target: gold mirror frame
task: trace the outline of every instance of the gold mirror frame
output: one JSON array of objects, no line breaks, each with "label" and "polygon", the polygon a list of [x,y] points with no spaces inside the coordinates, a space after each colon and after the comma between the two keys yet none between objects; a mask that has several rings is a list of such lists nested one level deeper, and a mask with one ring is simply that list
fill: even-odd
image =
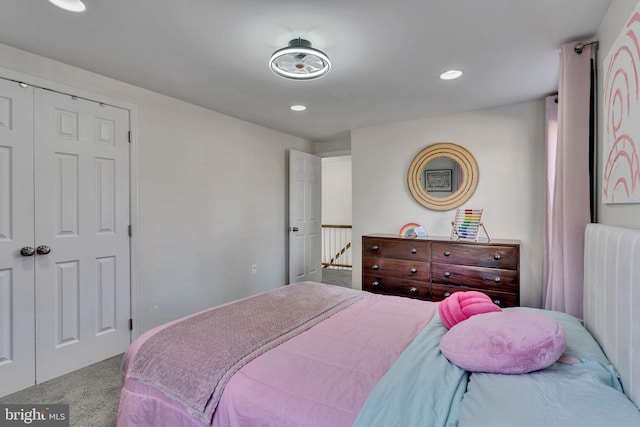
[{"label": "gold mirror frame", "polygon": [[[469,200],[477,188],[479,176],[478,165],[473,155],[463,147],[452,143],[437,143],[427,147],[415,156],[408,169],[407,179],[409,190],[417,202],[429,209],[439,211],[451,210],[455,208],[459,207]],[[445,197],[434,197],[426,191],[422,182],[422,175],[425,168],[429,161],[441,157],[447,157],[457,162],[461,169],[462,173],[462,182],[454,193]]]}]

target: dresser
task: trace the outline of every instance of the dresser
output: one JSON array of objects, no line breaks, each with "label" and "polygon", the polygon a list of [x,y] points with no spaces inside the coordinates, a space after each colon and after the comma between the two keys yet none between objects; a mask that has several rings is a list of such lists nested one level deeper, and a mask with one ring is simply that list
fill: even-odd
[{"label": "dresser", "polygon": [[387,234],[371,234],[362,237],[362,288],[367,291],[390,295],[395,295],[434,301],[439,301],[458,291],[478,290],[490,296],[494,302],[502,307],[518,306],[520,293],[519,278],[519,261],[520,243],[516,240],[493,240],[486,242],[453,241],[446,237],[436,237],[409,239]]}]

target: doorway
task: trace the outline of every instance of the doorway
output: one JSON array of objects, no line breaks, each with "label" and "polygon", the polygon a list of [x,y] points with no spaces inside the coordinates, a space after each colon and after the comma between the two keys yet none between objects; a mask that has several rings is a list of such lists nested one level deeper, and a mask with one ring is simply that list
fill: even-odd
[{"label": "doorway", "polygon": [[342,156],[326,157],[322,158],[322,282],[348,287],[352,286],[352,184],[351,155],[340,155]]}]

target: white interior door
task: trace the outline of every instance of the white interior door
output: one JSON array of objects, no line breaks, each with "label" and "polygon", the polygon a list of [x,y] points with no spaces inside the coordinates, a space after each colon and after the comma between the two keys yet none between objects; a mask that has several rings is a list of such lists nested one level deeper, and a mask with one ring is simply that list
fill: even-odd
[{"label": "white interior door", "polygon": [[21,255],[21,248],[33,248],[34,240],[33,221],[33,91],[32,87],[22,88],[17,83],[0,79],[0,396],[11,393],[34,384],[35,379],[34,372],[35,355],[34,338],[34,255]]},{"label": "white interior door", "polygon": [[289,177],[289,222],[289,283],[304,281],[311,281],[322,282],[321,262],[321,159],[317,156],[293,150],[290,150]]},{"label": "white interior door", "polygon": [[123,352],[131,342],[128,321],[130,317],[129,198],[129,111],[49,91],[35,88],[35,246],[41,250],[35,256],[36,296],[36,381],[41,382]]}]

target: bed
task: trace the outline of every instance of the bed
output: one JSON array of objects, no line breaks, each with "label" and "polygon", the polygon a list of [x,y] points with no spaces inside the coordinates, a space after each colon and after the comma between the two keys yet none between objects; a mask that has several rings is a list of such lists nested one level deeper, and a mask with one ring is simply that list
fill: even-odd
[{"label": "bed", "polygon": [[140,336],[128,349],[122,364],[123,384],[117,426],[193,427],[212,426],[460,426],[640,426],[640,310],[633,309],[640,303],[640,231],[593,224],[586,229],[585,262],[584,322],[563,313],[525,308],[504,309],[510,314],[543,316],[560,325],[567,336],[562,358],[546,368],[519,375],[471,372],[453,364],[441,353],[440,342],[449,331],[438,313],[438,303],[374,294],[309,282],[291,285],[198,313],[155,328]]}]

